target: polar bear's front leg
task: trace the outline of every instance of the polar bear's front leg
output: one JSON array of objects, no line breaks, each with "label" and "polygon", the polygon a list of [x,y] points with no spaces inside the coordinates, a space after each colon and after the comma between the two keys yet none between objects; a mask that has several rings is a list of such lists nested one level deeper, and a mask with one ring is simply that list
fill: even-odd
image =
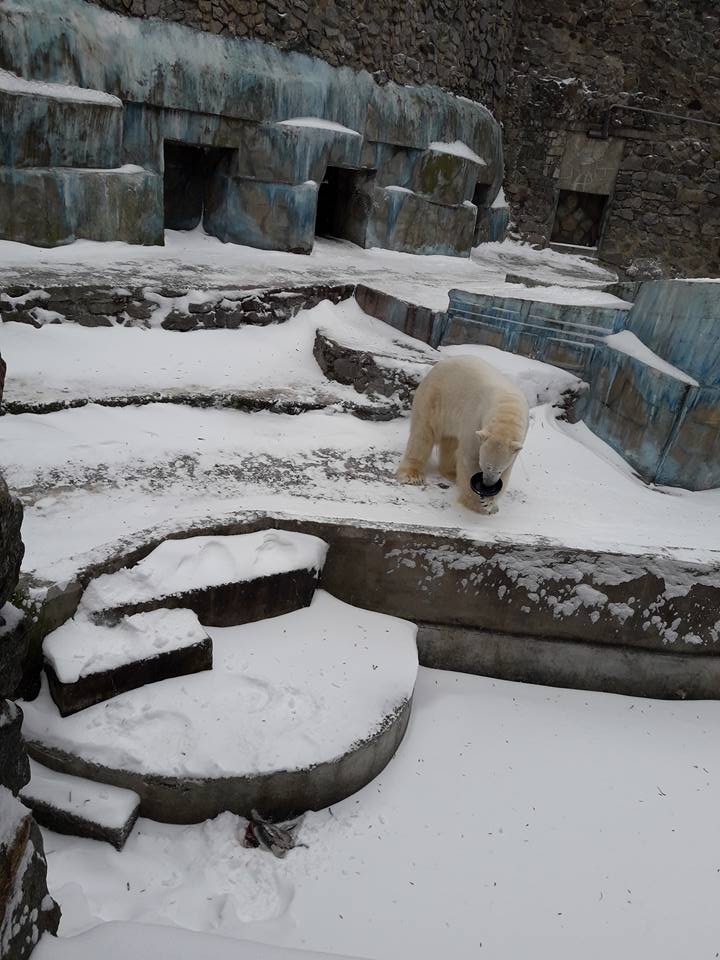
[{"label": "polar bear's front leg", "polygon": [[425,466],[434,446],[434,436],[429,426],[418,423],[419,418],[413,417],[410,433],[405,453],[396,473],[397,479],[403,483],[420,485],[424,483],[425,475]]}]

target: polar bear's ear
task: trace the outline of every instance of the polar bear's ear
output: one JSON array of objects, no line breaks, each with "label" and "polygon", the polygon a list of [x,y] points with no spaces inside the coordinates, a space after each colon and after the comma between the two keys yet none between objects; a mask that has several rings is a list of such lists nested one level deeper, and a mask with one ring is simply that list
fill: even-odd
[{"label": "polar bear's ear", "polygon": [[481,443],[485,442],[489,438],[489,433],[485,430],[481,429],[481,430],[476,431],[476,435],[477,435]]}]

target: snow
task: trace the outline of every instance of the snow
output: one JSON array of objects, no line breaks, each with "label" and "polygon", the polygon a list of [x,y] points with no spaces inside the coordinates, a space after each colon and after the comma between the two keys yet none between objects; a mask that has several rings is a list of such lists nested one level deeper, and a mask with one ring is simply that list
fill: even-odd
[{"label": "snow", "polygon": [[50,664],[61,683],[73,683],[84,677],[200,643],[208,637],[191,610],[174,609],[153,611],[129,616],[110,626],[96,624],[80,613],[46,636],[43,646],[44,659]]},{"label": "snow", "polygon": [[8,602],[0,608],[0,641],[7,634],[15,630],[23,618],[24,614],[22,610]]},{"label": "snow", "polygon": [[498,193],[494,199],[491,205],[491,209],[507,208],[508,204],[506,198],[503,187],[501,187]]},{"label": "snow", "polygon": [[[717,755],[720,703],[656,701],[519,684],[420,668],[409,733],[384,772],[359,793],[325,811],[307,814],[299,838],[303,844],[282,860],[239,846],[245,821],[230,814],[187,828],[141,820],[120,855],[103,844],[45,833],[51,891],[64,908],[60,931],[65,937],[105,920],[166,924],[238,938],[238,952],[247,940],[382,960],[438,958],[512,960],[529,955],[545,960],[590,960],[713,956],[717,946],[716,910],[720,839]],[[60,941],[60,956],[80,960],[75,941]],[[114,939],[122,943],[133,928],[115,928]],[[176,947],[171,956],[193,956]]]},{"label": "snow", "polygon": [[26,739],[78,753],[91,762],[142,773],[184,777],[244,776],[304,768],[341,757],[359,742],[378,732],[412,694],[417,670],[416,626],[396,618],[354,608],[318,590],[309,608],[243,626],[207,629],[213,640],[214,665],[211,671],[161,681],[126,693],[61,719],[45,684],[37,700],[21,704],[25,715],[23,732]]},{"label": "snow", "polygon": [[40,96],[59,100],[99,104],[115,107],[122,108],[122,101],[117,97],[102,91],[71,85],[24,79],[9,71],[0,68],[0,91],[6,93],[17,95]]},{"label": "snow", "polygon": [[535,286],[529,287],[522,284],[503,282],[487,283],[480,294],[490,297],[497,297],[531,301],[542,303],[606,308],[614,310],[629,310],[633,304],[599,289],[587,288],[577,288],[556,284],[545,286]]},{"label": "snow", "polygon": [[439,141],[434,141],[429,144],[428,150],[447,154],[459,157],[473,162],[481,166],[487,166],[486,161],[471,149],[467,144],[459,140],[451,142]]},{"label": "snow", "polygon": [[[9,321],[0,328],[1,349],[8,367],[4,397],[5,403],[53,403],[84,399],[162,395],[168,397],[198,393],[212,397],[234,392],[260,392],[266,395],[329,403],[359,399],[353,388],[327,381],[312,353],[317,329],[345,344],[387,355],[433,357],[434,351],[410,337],[369,316],[351,299],[334,306],[327,301],[308,311],[303,311],[284,323],[265,326],[245,326],[235,330],[199,330],[188,333],[134,327],[88,328],[73,324],[51,325],[38,330],[28,325]],[[172,309],[161,303],[159,311]]]},{"label": "snow", "polygon": [[699,387],[699,382],[676,366],[672,365],[661,358],[648,347],[630,330],[623,330],[604,338],[606,345],[612,349],[632,357],[663,374],[686,383],[695,387]]},{"label": "snow", "polygon": [[11,241],[0,241],[0,286],[27,285],[44,286],[87,283],[129,287],[159,285],[184,290],[194,287],[238,289],[244,287],[278,288],[315,283],[363,283],[416,304],[440,310],[447,309],[447,290],[458,287],[480,293],[489,282],[502,282],[507,272],[525,274],[546,282],[576,286],[617,281],[616,275],[582,258],[535,248],[509,240],[502,243],[483,244],[472,252],[472,257],[419,256],[378,249],[362,249],[348,242],[318,239],[310,256],[224,244],[199,228],[193,231],[165,231],[165,247],[81,240],[51,249],[35,247]]},{"label": "snow", "polygon": [[264,945],[251,941],[232,939],[178,929],[139,923],[108,923],[71,939],[59,939],[46,934],[34,951],[35,960],[99,960],[127,960],[128,956],[135,960],[237,960],[334,960],[344,960],[339,955],[287,949]]},{"label": "snow", "polygon": [[[180,594],[197,589],[226,584],[243,582],[298,570],[321,571],[328,545],[319,538],[304,534],[279,530],[267,530],[254,533],[218,537],[204,536],[164,541],[134,567],[103,575],[91,582],[82,597],[80,607],[82,612],[95,612]],[[187,637],[192,625],[189,621],[183,625]],[[134,621],[132,629],[138,629],[142,626]]]},{"label": "snow", "polygon": [[483,345],[462,344],[441,347],[439,352],[442,357],[465,356],[475,356],[486,361],[514,382],[523,392],[530,407],[546,404],[558,404],[562,402],[563,395],[569,391],[580,392],[585,388],[585,384],[575,375],[554,366],[489,346]]},{"label": "snow", "polygon": [[132,791],[76,777],[50,770],[32,760],[30,760],[31,780],[21,791],[21,798],[43,803],[63,812],[111,829],[121,829],[136,812],[140,798]]},{"label": "snow", "polygon": [[624,460],[583,425],[559,422],[553,410],[545,405],[532,409],[529,433],[498,515],[480,518],[456,504],[456,493],[432,468],[425,488],[400,485],[392,477],[407,440],[408,420],[372,423],[344,414],[312,412],[296,416],[151,404],[140,408],[87,407],[44,415],[0,417],[0,459],[8,483],[24,502],[25,571],[50,582],[69,580],[88,564],[194,524],[233,522],[256,511],[270,511],[276,516],[329,518],[453,531],[478,542],[552,543],[574,548],[636,554],[659,553],[668,558],[718,564],[717,517],[720,510],[720,491],[657,490],[638,481]]},{"label": "snow", "polygon": [[337,122],[315,117],[298,117],[279,121],[278,125],[310,128],[319,129],[348,134],[358,137],[363,136],[359,132]]},{"label": "snow", "polygon": [[13,795],[9,789],[0,784],[0,853],[7,849],[13,842],[23,821],[28,815],[28,811]]}]

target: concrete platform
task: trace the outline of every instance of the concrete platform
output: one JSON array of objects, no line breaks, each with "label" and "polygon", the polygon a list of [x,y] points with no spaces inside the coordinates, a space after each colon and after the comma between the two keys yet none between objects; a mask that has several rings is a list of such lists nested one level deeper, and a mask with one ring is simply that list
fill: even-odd
[{"label": "concrete platform", "polygon": [[167,822],[186,823],[203,821],[227,810],[248,817],[253,809],[268,819],[285,820],[306,810],[323,808],[359,790],[384,768],[400,744],[408,722],[417,670],[416,629],[412,623],[351,607],[320,591],[309,608],[243,626],[210,629],[216,657],[212,671],[166,680],[124,694],[62,719],[44,684],[38,699],[25,703],[24,735],[30,755],[53,770],[133,790],[140,795],[142,815]]}]

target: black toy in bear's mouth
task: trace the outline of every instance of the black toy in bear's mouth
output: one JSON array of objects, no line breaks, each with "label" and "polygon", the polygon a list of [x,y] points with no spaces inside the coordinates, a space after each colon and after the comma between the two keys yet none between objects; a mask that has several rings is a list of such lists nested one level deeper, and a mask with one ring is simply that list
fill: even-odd
[{"label": "black toy in bear's mouth", "polygon": [[496,496],[502,490],[502,480],[498,479],[495,483],[488,485],[484,484],[482,471],[472,475],[470,479],[470,484],[473,491],[478,495],[485,498]]}]

